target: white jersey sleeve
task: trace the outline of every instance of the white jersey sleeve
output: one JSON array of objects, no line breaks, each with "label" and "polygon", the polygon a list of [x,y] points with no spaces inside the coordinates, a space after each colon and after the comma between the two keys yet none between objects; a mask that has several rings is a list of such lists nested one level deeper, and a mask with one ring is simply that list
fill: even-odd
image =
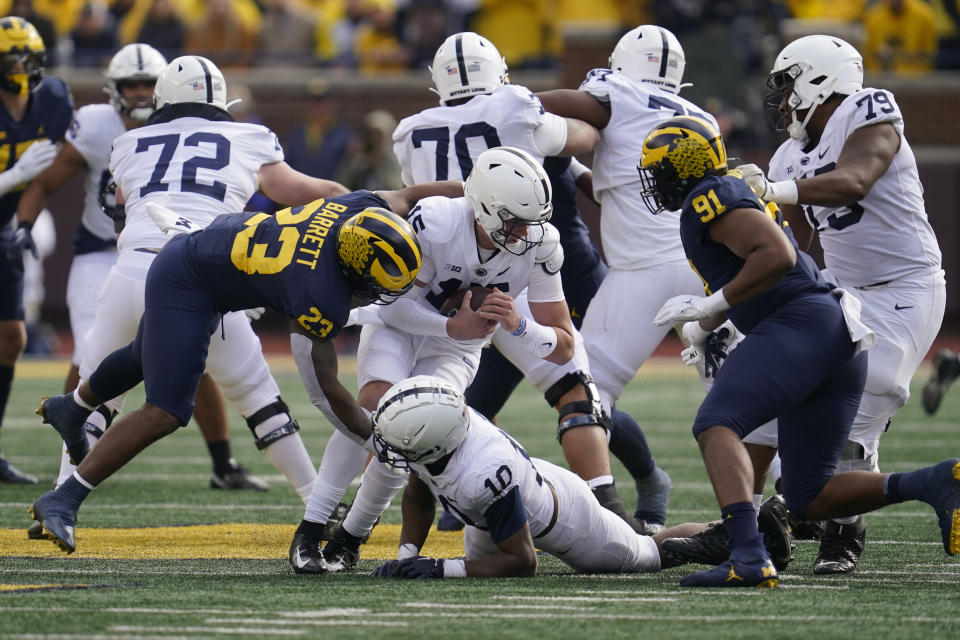
[{"label": "white jersey sleeve", "polygon": [[672,262],[686,262],[679,231],[679,212],[663,212],[653,216],[645,206],[641,194],[642,186],[637,168],[646,135],[661,121],[679,115],[690,115],[702,118],[717,127],[715,118],[683,98],[652,84],[632,81],[622,74],[606,69],[593,69],[579,88],[610,107],[610,121],[601,131],[592,166],[595,195],[601,206],[601,238],[608,266],[617,269],[637,269]]},{"label": "white jersey sleeve", "polygon": [[126,131],[125,125],[117,111],[110,104],[93,104],[82,107],[75,112],[74,118],[65,136],[66,142],[74,147],[83,158],[86,165],[84,181],[85,191],[81,224],[86,230],[101,240],[112,240],[115,236],[113,221],[101,209],[99,203],[99,195],[109,178],[108,166],[112,142]]},{"label": "white jersey sleeve", "polygon": [[565,300],[560,272],[549,273],[540,265],[536,265],[530,275],[528,289],[528,298],[529,302],[557,302]]},{"label": "white jersey sleeve", "polygon": [[193,117],[184,117],[127,132],[115,141],[109,166],[116,182],[126,200],[127,222],[118,242],[120,251],[137,248],[160,248],[167,240],[154,223],[145,209],[146,202],[155,201],[175,211],[195,229],[203,228],[220,214],[243,211],[246,204],[258,188],[258,172],[263,165],[282,161],[283,153],[274,133],[262,126],[243,123],[214,121]]},{"label": "white jersey sleeve", "polygon": [[478,95],[461,105],[433,107],[403,119],[393,133],[394,151],[401,165],[405,184],[411,185],[437,180],[466,180],[477,156],[486,149],[506,144],[527,151],[542,161],[544,156],[537,148],[533,135],[544,119],[545,113],[539,99],[529,90],[519,85],[505,85],[488,95]]},{"label": "white jersey sleeve", "polygon": [[830,117],[817,144],[811,147],[794,140],[785,141],[771,159],[768,175],[773,180],[793,180],[813,177],[833,170],[848,137],[860,128],[885,123],[892,125],[901,138],[900,146],[888,168],[862,200],[841,206],[801,205],[808,223],[818,231],[826,265],[842,286],[866,286],[940,269],[941,253],[927,216],[915,157],[904,135],[902,115],[892,93],[883,89],[865,88],[845,98]]}]

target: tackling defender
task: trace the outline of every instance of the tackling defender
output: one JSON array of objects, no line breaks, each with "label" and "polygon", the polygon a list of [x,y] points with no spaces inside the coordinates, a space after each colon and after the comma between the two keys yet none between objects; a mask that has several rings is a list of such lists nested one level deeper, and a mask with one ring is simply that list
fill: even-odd
[{"label": "tackling defender", "polygon": [[699,409],[693,427],[732,544],[729,558],[717,567],[682,578],[681,586],[777,586],[777,572],[761,543],[753,501],[753,467],[741,438],[777,417],[785,497],[789,509],[798,517],[819,518],[854,515],[906,500],[920,500],[932,505],[938,517],[944,548],[949,555],[960,553],[960,460],[953,459],[916,471],[886,475],[867,471],[834,472],[849,435],[867,377],[867,350],[876,342],[876,335],[859,320],[860,300],[827,282],[808,255],[800,251],[776,204],[764,205],[737,174],[728,174],[723,139],[710,123],[695,117],[675,117],[656,126],[645,139],[639,168],[650,210],[681,209],[681,238],[691,266],[702,279],[706,296],[679,295],[667,301],[657,314],[656,323],[696,322],[703,337],[727,316],[746,337],[727,358]]},{"label": "tackling defender", "polygon": [[[36,253],[30,234],[31,223],[23,222],[15,227],[13,219],[25,185],[52,163],[57,151],[54,143],[62,140],[72,117],[74,105],[67,85],[58,78],[42,78],[46,50],[40,35],[32,24],[20,17],[9,16],[0,19],[0,131],[3,137],[3,153],[0,177],[0,424],[4,415],[12,384],[15,364],[24,348],[26,340],[23,300],[23,249]],[[0,453],[0,483],[31,484],[38,482],[36,477],[18,470]]]},{"label": "tackling defender", "polygon": [[[853,294],[862,303],[862,320],[877,333],[877,346],[868,355],[867,379],[862,399],[837,469],[877,471],[879,439],[910,395],[908,385],[939,332],[945,308],[946,290],[939,246],[926,214],[916,160],[904,133],[903,117],[890,91],[863,87],[862,57],[853,46],[834,36],[814,35],[794,40],[778,55],[769,76],[768,108],[778,117],[778,127],[791,135],[770,159],[769,181],[755,164],[740,167],[745,179],[761,199],[779,203],[802,249],[808,248],[815,231],[820,237],[828,279]],[[863,517],[852,515],[827,521],[813,569],[818,575],[853,572],[867,539]],[[753,452],[764,470],[772,451],[763,445],[776,446],[776,434],[767,429],[747,441],[762,446]]]}]

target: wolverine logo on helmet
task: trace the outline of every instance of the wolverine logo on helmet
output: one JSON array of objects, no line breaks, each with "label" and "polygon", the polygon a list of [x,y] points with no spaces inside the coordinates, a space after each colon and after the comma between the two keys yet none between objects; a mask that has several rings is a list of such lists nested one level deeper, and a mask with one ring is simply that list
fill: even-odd
[{"label": "wolverine logo on helmet", "polygon": [[352,217],[345,222],[338,233],[337,248],[342,272],[346,280],[354,290],[354,295],[368,303],[388,304],[411,288],[422,263],[422,255],[420,245],[414,230],[406,221],[387,209],[370,207]]}]

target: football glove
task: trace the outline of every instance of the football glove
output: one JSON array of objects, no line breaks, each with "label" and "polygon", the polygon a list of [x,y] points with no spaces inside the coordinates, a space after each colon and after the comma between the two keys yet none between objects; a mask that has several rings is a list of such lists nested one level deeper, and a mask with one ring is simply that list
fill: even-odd
[{"label": "football glove", "polygon": [[58,151],[57,146],[48,138],[32,143],[17,160],[12,170],[16,171],[20,182],[26,182],[31,180],[52,164]]},{"label": "football glove", "polygon": [[7,248],[7,259],[12,262],[16,262],[22,259],[24,252],[28,250],[35,259],[39,259],[37,249],[31,234],[31,223],[21,220],[15,232],[11,243]]},{"label": "football glove", "polygon": [[260,319],[265,312],[265,307],[262,306],[243,310],[244,312],[250,322],[252,322]]},{"label": "football glove", "polygon": [[388,577],[414,579],[431,579],[444,577],[444,563],[442,559],[419,556],[398,560],[389,561],[376,569],[371,575],[375,577]]},{"label": "football glove", "polygon": [[730,323],[726,323],[707,336],[704,346],[703,358],[704,364],[704,377],[711,378],[715,377],[721,365],[723,360],[727,357],[729,348],[736,340],[739,334],[737,330]]},{"label": "football glove", "polygon": [[755,164],[738,165],[735,170],[741,173],[745,181],[757,197],[767,202],[774,202],[780,204],[797,204],[798,198],[796,181],[790,180],[775,182],[769,181],[762,170]]},{"label": "football glove", "polygon": [[730,307],[725,298],[722,289],[707,297],[692,295],[685,295],[675,296],[667,300],[659,310],[653,323],[659,326],[681,322],[687,322],[712,317],[724,311]]}]

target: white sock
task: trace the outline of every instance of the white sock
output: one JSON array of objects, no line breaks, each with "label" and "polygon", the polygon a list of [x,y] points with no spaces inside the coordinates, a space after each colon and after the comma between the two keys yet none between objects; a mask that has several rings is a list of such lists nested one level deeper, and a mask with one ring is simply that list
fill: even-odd
[{"label": "white sock", "polygon": [[[263,452],[274,466],[278,470],[285,476],[305,504],[310,496],[316,474],[313,463],[298,432],[283,437],[269,445]],[[284,413],[272,416],[256,427],[254,432],[258,438],[263,436],[286,424],[290,421],[290,416]]]},{"label": "white sock", "polygon": [[779,454],[776,454],[771,461],[768,472],[770,480],[774,484],[782,477],[781,462]]},{"label": "white sock", "polygon": [[367,458],[367,450],[336,429],[328,442],[310,494],[306,503],[304,519],[311,522],[325,524],[345,494],[352,480],[361,473]]},{"label": "white sock", "polygon": [[[60,468],[55,487],[59,487],[68,478],[72,475],[76,468],[70,461],[70,457],[67,451],[65,443],[63,444]],[[87,418],[86,422],[95,426],[102,432],[106,429],[106,417],[98,411],[93,411]],[[96,446],[100,439],[87,429],[86,436],[91,451]]]},{"label": "white sock", "polygon": [[79,386],[72,394],[74,401],[80,406],[89,410],[90,411],[94,411],[98,407],[94,406],[90,405],[82,399],[79,393]]},{"label": "white sock", "polygon": [[594,489],[603,486],[609,485],[614,483],[614,479],[612,475],[603,475],[591,479],[586,481],[589,488]]},{"label": "white sock", "polygon": [[753,504],[756,512],[759,515],[760,506],[763,500],[763,494],[762,493],[758,494],[753,494]]},{"label": "white sock", "polygon": [[348,515],[342,524],[347,533],[360,537],[371,531],[377,520],[387,508],[393,499],[406,483],[407,479],[406,475],[398,475],[379,462],[373,461],[367,466],[362,477],[361,484]]},{"label": "white sock", "polygon": [[859,516],[854,516],[838,518],[831,518],[831,520],[839,524],[844,525],[850,525],[856,522]]}]

